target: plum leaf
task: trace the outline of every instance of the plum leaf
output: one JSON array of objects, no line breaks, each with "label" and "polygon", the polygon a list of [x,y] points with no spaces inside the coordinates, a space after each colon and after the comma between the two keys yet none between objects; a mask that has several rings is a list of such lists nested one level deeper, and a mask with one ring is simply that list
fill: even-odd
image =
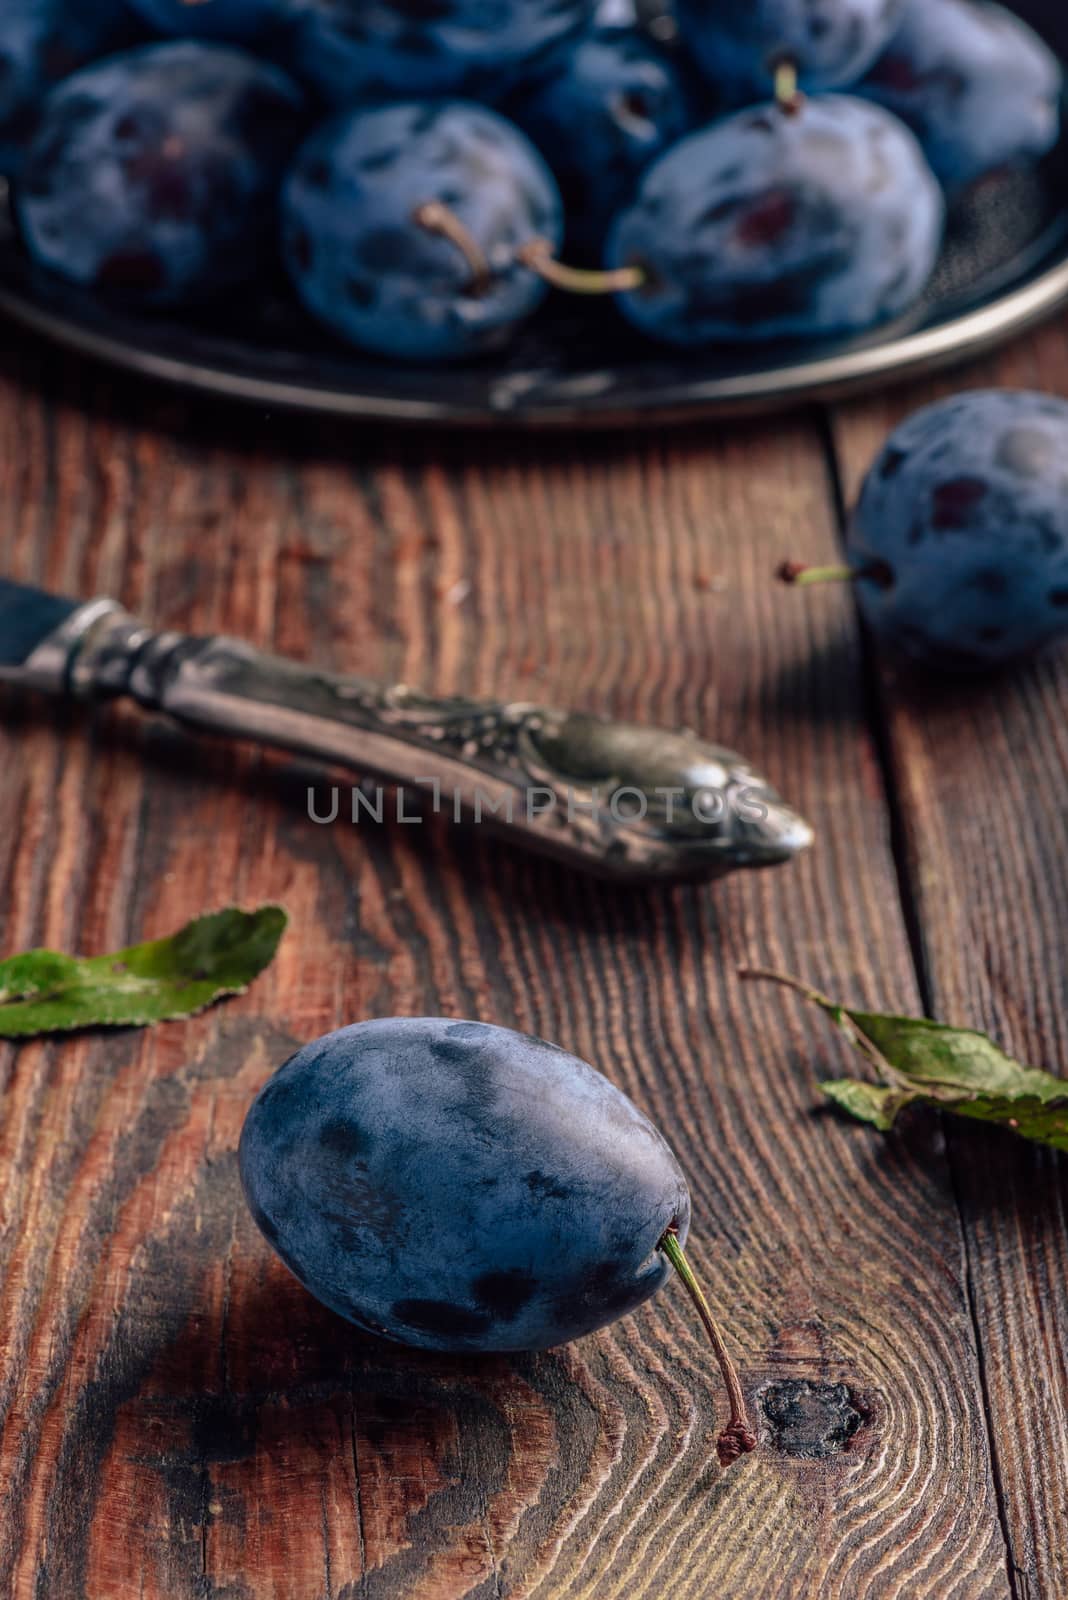
[{"label": "plum leaf", "polygon": [[899,1112],[917,1098],[899,1090],[856,1080],[821,1081],[820,1087],[825,1095],[840,1108],[858,1120],[868,1122],[885,1133],[891,1129]]},{"label": "plum leaf", "polygon": [[859,1120],[888,1132],[905,1106],[919,1104],[934,1106],[962,1117],[1002,1126],[1031,1141],[1068,1151],[1068,1081],[1018,1062],[982,1033],[926,1019],[862,1011],[843,1006],[794,979],[770,972],[743,970],[743,977],[772,980],[789,987],[830,1015],[850,1043],[868,1060],[883,1081],[879,1084],[848,1079],[820,1083],[824,1093],[837,1106]]},{"label": "plum leaf", "polygon": [[197,918],[171,937],[145,943],[104,956],[78,958],[47,950],[32,951],[0,962],[0,1038],[23,1038],[90,1027],[142,1026],[192,1016],[222,997],[242,993],[273,959],[288,920],[285,911],[275,905],[248,912],[232,908]]}]

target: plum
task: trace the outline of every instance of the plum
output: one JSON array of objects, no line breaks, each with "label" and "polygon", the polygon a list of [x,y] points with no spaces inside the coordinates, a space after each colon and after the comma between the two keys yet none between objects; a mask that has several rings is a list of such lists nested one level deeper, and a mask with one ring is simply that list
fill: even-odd
[{"label": "plum", "polygon": [[857,91],[901,117],[919,137],[935,173],[953,195],[988,173],[1039,158],[1051,149],[1059,137],[1063,71],[1055,55],[1024,22],[998,5],[978,0],[907,0],[903,18],[888,47]]},{"label": "plum", "polygon": [[339,109],[360,106],[375,98],[446,96],[498,99],[593,19],[594,0],[435,0],[430,4],[397,0],[304,0],[296,34],[294,69]]},{"label": "plum", "polygon": [[926,286],[939,256],[945,217],[943,195],[913,134],[880,107],[846,96],[828,96],[787,107],[776,103],[739,112],[685,139],[648,169],[632,205],[615,221],[607,249],[610,268],[637,271],[640,285],[619,296],[623,311],[637,326],[656,337],[686,346],[715,342],[765,341],[859,331],[906,311]]},{"label": "plum", "polygon": [[317,1299],[366,1332],[410,1346],[444,1352],[503,1352],[547,1349],[591,1332],[635,1310],[662,1286],[673,1263],[679,1269],[708,1329],[731,1395],[731,1421],[720,1440],[721,1461],[754,1447],[735,1373],[682,1251],[690,1220],[690,1197],[682,1170],[665,1140],[633,1103],[592,1067],[551,1043],[486,1023],[438,1018],[395,1018],[363,1022],[328,1035],[297,1052],[266,1084],[248,1112],[238,1148],[241,1178],[252,1216],[282,1261]]},{"label": "plum", "polygon": [[130,4],[150,24],[162,32],[178,36],[212,38],[253,43],[284,24],[297,14],[300,0],[130,0]]},{"label": "plum", "polygon": [[679,140],[692,124],[694,112],[688,88],[673,60],[634,26],[598,26],[581,37],[561,62],[507,104],[507,112],[544,156],[563,190],[569,245],[581,255],[600,254],[613,216],[631,199],[641,173],[653,159]]},{"label": "plum", "polygon": [[885,47],[900,16],[904,0],[677,0],[676,8],[681,36],[705,74],[721,95],[735,105],[767,96],[777,66],[787,60],[795,67],[802,88],[819,91],[849,86],[857,81]]},{"label": "plum", "polygon": [[447,360],[496,346],[539,305],[546,291],[543,281],[517,259],[517,250],[535,236],[560,244],[563,211],[555,182],[538,153],[518,130],[494,112],[467,102],[400,103],[338,116],[316,131],[301,151],[285,181],[282,198],[284,258],[301,299],[318,318],[358,345],[401,358]]},{"label": "plum", "polygon": [[866,478],[849,530],[846,569],[806,569],[788,565],[783,575],[802,584],[839,576],[853,579],[861,610],[876,636],[896,653],[933,669],[969,671],[998,667],[1033,652],[1068,629],[1068,498],[1065,494],[1065,463],[1068,459],[1068,401],[1038,392],[996,390],[967,392],[918,411],[892,434]]},{"label": "plum", "polygon": [[364,1329],[413,1346],[447,1351],[540,1349],[569,1341],[635,1309],[663,1285],[670,1268],[656,1248],[670,1226],[684,1243],[691,1215],[688,1188],[675,1157],[659,1133],[626,1097],[593,1068],[548,1042],[486,1024],[437,1018],[399,1018],[356,1023],[307,1046],[280,1069],[263,1089],[247,1117],[239,1147],[242,1180],[254,1218],[284,1262],[318,1299]]},{"label": "plum", "polygon": [[640,21],[637,0],[597,0],[594,13],[594,24],[598,27],[637,27]]},{"label": "plum", "polygon": [[287,160],[304,130],[303,96],[282,72],[229,47],[184,41],[150,46],[117,55],[73,75],[50,94],[16,190],[17,215],[27,247],[36,261],[74,281],[158,304],[179,304],[217,292],[254,274],[272,243],[276,193]]},{"label": "plum", "polygon": [[42,101],[51,86],[97,56],[116,50],[134,42],[134,26],[123,0],[93,0],[92,5],[79,4],[77,0],[4,0],[0,22],[0,169],[9,176],[17,174],[39,117]]}]

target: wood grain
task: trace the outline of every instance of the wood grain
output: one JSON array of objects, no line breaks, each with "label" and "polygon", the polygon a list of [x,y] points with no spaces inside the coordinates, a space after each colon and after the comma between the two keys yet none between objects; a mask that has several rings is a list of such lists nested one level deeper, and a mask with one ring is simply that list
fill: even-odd
[{"label": "wood grain", "polygon": [[[0,571],[80,592],[110,591],[161,625],[233,631],[324,665],[460,691],[530,695],[703,730],[750,753],[818,827],[819,848],[792,870],[645,895],[592,884],[447,827],[318,828],[305,813],[310,772],[244,748],[206,745],[114,709],[85,720],[7,695],[0,706],[1,950],[45,942],[86,951],[164,932],[215,903],[282,899],[294,921],[277,964],[247,996],[192,1022],[142,1034],[31,1044],[1,1053],[0,1592],[22,1600],[314,1600],[749,1600],[1000,1600],[1010,1595],[969,1299],[969,1256],[941,1131],[928,1123],[891,1142],[820,1112],[814,1077],[835,1047],[818,1021],[778,994],[738,983],[737,964],[758,961],[900,1007],[919,1005],[849,596],[807,607],[769,582],[775,559],[798,546],[830,555],[836,530],[823,431],[813,417],[700,435],[543,441],[368,436],[185,405],[16,344],[0,366]],[[593,1061],[653,1115],[674,1142],[694,1187],[694,1261],[728,1327],[763,1434],[759,1452],[721,1474],[713,1445],[724,1408],[695,1319],[676,1291],[599,1336],[545,1355],[477,1362],[426,1357],[362,1340],[299,1289],[257,1235],[239,1199],[233,1152],[249,1098],[296,1042],[360,1016],[406,1012],[482,1017],[545,1034]]]},{"label": "wood grain", "polygon": [[[1068,873],[1068,732],[1065,725],[1068,667],[1063,653],[984,683],[932,684],[886,669],[881,676],[894,783],[900,801],[904,870],[922,942],[922,962],[929,1005],[942,1018],[984,1028],[1022,1059],[1068,1076],[1068,981],[1064,961]],[[1068,1165],[1060,1158],[1006,1138],[956,1127],[949,1132],[951,1166],[965,1226],[969,1286],[980,1344],[999,1490],[1010,1539],[1014,1592],[1027,1600],[1068,1593],[1068,1452]],[[1068,395],[1068,324],[1050,327],[967,377],[975,388],[996,384]],[[851,496],[878,443],[906,407],[947,392],[943,386],[842,413],[836,429],[847,492]]]}]

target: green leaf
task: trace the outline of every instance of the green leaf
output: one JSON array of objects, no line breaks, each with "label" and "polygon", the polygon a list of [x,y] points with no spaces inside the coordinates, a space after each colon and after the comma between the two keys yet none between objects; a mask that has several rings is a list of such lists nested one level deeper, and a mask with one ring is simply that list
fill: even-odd
[{"label": "green leaf", "polygon": [[971,1030],[959,1029],[929,1020],[847,1010],[843,1013],[891,1065],[915,1083],[958,1090],[970,1088],[983,1093],[1032,1093],[1044,1098],[1052,1088],[1061,1095],[1068,1095],[1068,1084],[1041,1071],[1027,1068],[1006,1054],[987,1035]]},{"label": "green leaf", "polygon": [[899,1112],[916,1097],[908,1095],[902,1091],[855,1080],[841,1080],[821,1083],[820,1088],[831,1101],[857,1119],[869,1123],[884,1132],[891,1129]]},{"label": "green leaf", "polygon": [[40,950],[16,956],[0,964],[0,1005],[11,1000],[26,998],[55,989],[75,977],[79,965],[76,958],[45,950]]},{"label": "green leaf", "polygon": [[790,988],[829,1014],[848,1040],[884,1080],[879,1085],[857,1080],[842,1080],[820,1084],[828,1099],[853,1116],[887,1132],[905,1106],[924,1103],[970,1119],[1003,1126],[1025,1138],[1068,1151],[1068,1081],[1023,1064],[1008,1055],[984,1034],[928,1020],[850,1009],[791,978],[762,971],[745,971],[743,976],[773,980]]},{"label": "green leaf", "polygon": [[196,919],[171,937],[99,957],[77,958],[46,950],[32,951],[0,963],[0,1038],[21,1038],[88,1027],[140,1026],[192,1016],[222,997],[241,993],[272,961],[288,920],[281,907],[269,906],[250,913],[231,908]]}]

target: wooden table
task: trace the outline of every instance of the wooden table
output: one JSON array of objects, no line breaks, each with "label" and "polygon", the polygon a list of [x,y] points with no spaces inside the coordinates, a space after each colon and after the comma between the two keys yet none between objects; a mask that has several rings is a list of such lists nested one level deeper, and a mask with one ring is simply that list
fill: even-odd
[{"label": "wooden table", "polygon": [[[0,1053],[0,1214],[2,1406],[0,1593],[24,1600],[519,1600],[856,1600],[860,1597],[1057,1600],[1068,1593],[1068,1164],[1004,1135],[920,1116],[889,1140],[821,1110],[816,1077],[847,1062],[829,1027],[786,994],[738,982],[742,961],[794,971],[843,997],[983,1025],[1033,1063],[1063,1069],[1067,1040],[1068,748],[1065,654],[998,682],[908,686],[865,655],[848,592],[787,593],[770,580],[779,557],[831,558],[843,503],[893,420],[951,383],[770,423],[582,439],[382,437],[178,400],[18,342],[5,330],[0,376],[0,572],[78,594],[111,593],[161,625],[234,632],[317,664],[453,690],[570,702],[638,719],[695,726],[752,754],[817,826],[819,847],[792,869],[651,895],[597,886],[447,826],[319,827],[306,816],[307,770],[247,749],[203,744],[111,709],[85,719],[6,696],[0,721],[0,954],[43,943],[92,953],[172,930],[191,914],[227,902],[284,901],[294,921],[276,966],[241,1000],[152,1032],[29,1044]],[[667,1130],[693,1183],[696,1262],[729,1329],[764,1435],[760,1451],[721,1474],[713,1446],[724,1403],[695,1317],[677,1289],[596,1338],[524,1359],[446,1360],[369,1344],[312,1301],[271,1255],[240,1200],[233,1152],[250,1097],[297,1042],[361,1016],[429,1012],[491,1019],[552,1037],[600,1066]],[[1068,389],[1068,324],[1060,323],[956,381]]]}]

